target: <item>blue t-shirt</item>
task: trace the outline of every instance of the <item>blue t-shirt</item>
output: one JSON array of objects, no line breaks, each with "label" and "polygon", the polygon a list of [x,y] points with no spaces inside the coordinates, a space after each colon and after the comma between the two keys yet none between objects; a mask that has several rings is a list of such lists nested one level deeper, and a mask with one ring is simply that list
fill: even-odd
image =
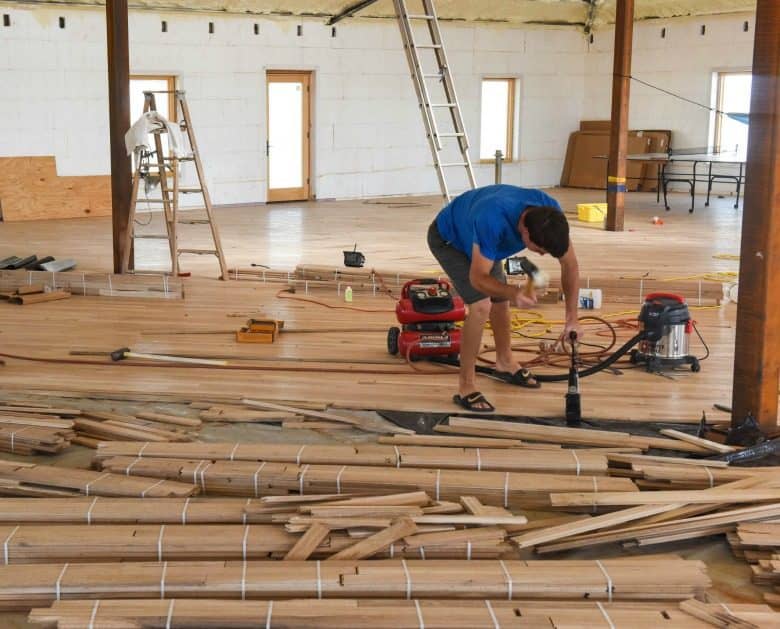
[{"label": "blue t-shirt", "polygon": [[486,186],[465,192],[454,199],[438,214],[436,221],[438,230],[443,239],[471,258],[473,243],[478,244],[482,255],[491,260],[499,260],[509,257],[526,248],[517,228],[520,217],[527,207],[549,206],[562,210],[557,201],[541,190],[523,188],[511,185],[500,184]]}]

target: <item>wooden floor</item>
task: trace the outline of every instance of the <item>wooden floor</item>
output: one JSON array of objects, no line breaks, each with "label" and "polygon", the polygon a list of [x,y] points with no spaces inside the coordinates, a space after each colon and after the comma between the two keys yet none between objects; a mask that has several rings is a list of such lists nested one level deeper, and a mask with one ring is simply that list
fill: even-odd
[{"label": "wooden floor", "polygon": [[[108,352],[126,345],[138,351],[216,355],[243,359],[230,362],[241,369],[224,370],[139,367],[111,364],[83,366],[38,363],[9,359],[2,371],[4,388],[181,395],[185,397],[250,396],[267,399],[315,399],[355,408],[450,411],[456,376],[422,365],[417,368],[438,374],[423,374],[385,353],[385,330],[395,322],[391,298],[356,293],[352,306],[372,311],[338,310],[277,297],[278,286],[248,281],[217,282],[216,261],[199,258],[182,262],[194,275],[185,281],[186,299],[181,302],[85,297],[25,307],[1,304],[0,345],[5,353],[65,359],[71,350],[84,349]],[[252,263],[290,270],[297,264],[342,265],[342,251],[357,243],[371,267],[431,273],[437,267],[425,244],[425,230],[440,206],[437,199],[397,198],[380,201],[332,201],[219,209],[218,218],[229,266],[247,267]],[[609,233],[572,219],[572,233],[584,275],[608,277],[649,274],[659,277],[685,277],[713,271],[737,271],[737,261],[712,256],[738,253],[741,210],[732,209],[732,199],[722,199],[689,215],[686,195],[673,195],[671,213],[656,205],[654,194],[629,194],[625,232]],[[716,403],[730,405],[735,306],[693,311],[712,353],[699,374],[683,372],[667,378],[637,370],[596,375],[583,381],[583,415],[590,418],[695,422]],[[104,218],[61,221],[0,224],[0,257],[31,253],[76,258],[82,270],[110,270],[110,221]],[[535,392],[482,378],[480,387],[501,413],[551,417],[562,415],[564,384],[550,384]],[[237,345],[231,334],[251,313],[283,318],[288,328],[338,328],[344,332],[321,334],[284,333],[274,346]],[[161,269],[168,263],[161,244],[141,241],[137,267]],[[601,200],[599,191],[553,190],[567,211],[574,211],[577,202]],[[607,303],[599,315],[636,311],[635,305]],[[336,306],[344,303],[333,291],[314,291],[311,296]],[[562,315],[560,306],[543,306],[538,311],[553,320]],[[557,276],[557,261],[544,257],[540,263]],[[223,334],[175,334],[171,331],[219,331]],[[652,225],[652,216],[661,215],[664,225]],[[704,349],[694,341],[693,352],[702,355]]]},{"label": "wooden floor", "polygon": [[[395,322],[392,299],[356,293],[353,306],[378,312],[333,309],[277,297],[278,287],[249,281],[218,282],[215,263],[202,258],[183,263],[195,276],[185,280],[185,301],[173,301],[87,297],[23,307],[0,303],[0,352],[69,360],[71,349],[108,351],[125,346],[141,351],[230,356],[230,364],[258,367],[263,370],[230,370],[130,367],[104,362],[100,365],[51,364],[8,359],[0,372],[3,399],[22,397],[20,391],[60,391],[70,395],[101,393],[115,397],[142,397],[156,401],[248,396],[272,400],[314,399],[351,407],[451,411],[455,375],[422,375],[385,352],[385,330]],[[430,273],[437,267],[425,244],[425,230],[440,205],[437,198],[376,201],[337,201],[219,209],[218,218],[228,265],[246,267],[253,263],[291,269],[298,264],[341,265],[342,251],[357,243],[371,267]],[[741,215],[727,198],[688,214],[686,195],[674,195],[669,214],[655,204],[655,195],[629,194],[626,231],[616,235],[572,220],[572,232],[584,274],[596,277],[649,274],[660,277],[681,277],[716,271],[737,271],[737,261],[713,258],[714,254],[738,254]],[[671,379],[628,369],[621,375],[601,374],[582,380],[583,413],[586,418],[695,421],[715,403],[730,404],[735,305],[693,312],[713,354],[699,374],[682,373]],[[108,219],[0,224],[0,257],[30,253],[77,258],[80,270],[111,270],[111,227]],[[761,594],[750,582],[750,567],[734,558],[724,541],[710,539],[664,547],[666,551],[706,561],[714,582],[712,600],[759,602]],[[539,392],[515,388],[482,378],[479,385],[502,413],[555,417],[563,414],[564,385],[545,385]],[[206,440],[321,442],[346,439],[346,435],[252,425],[209,428],[202,437]],[[236,345],[231,334],[248,315],[259,313],[284,319],[288,328],[344,328],[342,333],[284,333],[273,346]],[[163,270],[168,262],[161,244],[141,243],[137,266]],[[601,201],[598,191],[558,190],[553,192],[567,211],[574,211],[577,202]],[[55,459],[59,464],[86,467],[92,452],[76,446]],[[2,614],[0,624],[11,627],[28,627],[22,615]],[[315,291],[309,296],[339,307],[345,303],[331,292]],[[573,558],[626,553],[617,547],[602,551],[580,551]],[[607,303],[600,315],[633,310],[633,305]],[[561,307],[545,306],[538,310],[553,320],[561,316]],[[552,273],[557,273],[557,262],[544,257],[540,262]],[[221,334],[169,334],[170,331],[225,331]],[[662,215],[664,225],[652,225],[654,215]],[[119,413],[127,410],[121,403],[111,403]]]}]

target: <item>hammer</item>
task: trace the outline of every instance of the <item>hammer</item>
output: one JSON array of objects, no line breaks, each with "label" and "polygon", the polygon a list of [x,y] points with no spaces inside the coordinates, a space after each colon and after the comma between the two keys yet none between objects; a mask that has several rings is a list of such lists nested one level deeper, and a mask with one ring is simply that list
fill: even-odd
[{"label": "hammer", "polygon": [[226,365],[228,361],[222,360],[191,358],[179,356],[153,354],[133,352],[128,347],[124,347],[109,353],[111,360],[117,362],[129,358],[142,359],[156,361],[208,365]]},{"label": "hammer", "polygon": [[524,290],[525,296],[532,297],[536,288],[542,289],[546,287],[548,283],[547,275],[536,265],[525,256],[519,258],[521,268],[528,278]]}]

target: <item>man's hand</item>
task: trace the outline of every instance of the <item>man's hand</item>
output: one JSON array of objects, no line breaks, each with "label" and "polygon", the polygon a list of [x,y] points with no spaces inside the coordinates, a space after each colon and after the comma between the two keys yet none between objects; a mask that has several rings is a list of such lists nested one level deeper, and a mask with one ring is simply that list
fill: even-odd
[{"label": "man's hand", "polygon": [[514,296],[511,301],[514,306],[521,309],[529,308],[535,306],[537,302],[536,292],[532,290],[529,295],[522,286],[517,286]]},{"label": "man's hand", "polygon": [[568,317],[563,330],[559,338],[559,343],[570,342],[570,335],[572,331],[576,333],[577,337],[577,342],[581,340],[584,334],[584,330],[577,319],[569,320]]}]

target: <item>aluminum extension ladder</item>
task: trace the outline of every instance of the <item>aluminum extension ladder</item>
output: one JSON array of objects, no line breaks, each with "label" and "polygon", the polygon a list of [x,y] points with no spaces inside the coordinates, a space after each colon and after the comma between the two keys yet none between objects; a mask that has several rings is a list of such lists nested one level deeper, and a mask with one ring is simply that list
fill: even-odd
[{"label": "aluminum extension ladder", "polygon": [[[431,151],[435,168],[443,196],[449,201],[451,196],[446,177],[457,168],[465,169],[467,184],[472,189],[476,187],[472,164],[468,153],[469,143],[455,89],[452,75],[443,43],[433,0],[422,0],[422,14],[409,13],[406,0],[393,0],[405,51]],[[425,23],[428,36],[424,44],[416,40],[414,23]],[[442,94],[441,101],[432,100],[433,86],[430,81],[439,81],[440,87],[436,91]],[[431,51],[438,71],[429,71]],[[436,114],[443,110],[450,115],[437,118]],[[446,132],[441,129],[443,123],[447,124]]]},{"label": "aluminum extension ladder", "polygon": [[[174,118],[189,145],[188,156],[166,155],[161,137],[167,131],[164,127],[153,132],[154,150],[143,153],[137,163],[133,181],[125,255],[122,261],[122,272],[130,271],[129,256],[135,238],[168,240],[171,259],[171,272],[174,276],[180,273],[179,256],[183,254],[214,255],[218,258],[221,279],[228,279],[227,268],[217,226],[214,220],[212,203],[207,187],[203,167],[191,122],[191,118],[184,90],[174,91],[144,91],[144,113],[157,110],[155,95],[173,96]],[[134,231],[136,211],[139,204],[162,205],[166,230],[165,234],[139,234]],[[177,225],[209,225],[212,244],[212,248],[180,248],[178,241],[179,237]],[[202,197],[205,214],[200,218],[180,217],[179,197],[183,194],[198,194]],[[194,162],[198,183],[195,187],[184,187],[179,185],[181,162]],[[159,181],[160,197],[138,197],[141,182]]]}]

